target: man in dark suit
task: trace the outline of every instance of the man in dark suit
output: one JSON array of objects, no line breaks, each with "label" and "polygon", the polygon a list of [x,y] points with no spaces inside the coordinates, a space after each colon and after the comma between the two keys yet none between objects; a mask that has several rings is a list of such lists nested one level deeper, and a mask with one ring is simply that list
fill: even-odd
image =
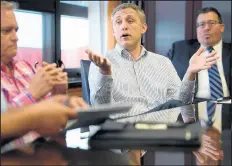
[{"label": "man in dark suit", "polygon": [[[172,62],[180,78],[182,79],[187,69],[189,62],[191,58],[197,51],[201,47],[206,48],[211,46],[215,50],[217,54],[220,58],[218,59],[217,66],[221,81],[223,92],[223,97],[227,97],[231,95],[229,91],[231,89],[230,82],[231,80],[230,73],[231,49],[231,43],[226,43],[222,41],[222,34],[224,31],[224,25],[222,22],[221,16],[217,9],[210,7],[206,7],[199,11],[196,22],[197,22],[197,40],[195,39],[175,42],[172,46],[167,55],[167,56]],[[208,74],[208,70],[203,70],[197,74],[195,97],[198,98],[211,99],[210,92],[210,83]],[[202,53],[202,57],[208,52],[206,51]]]},{"label": "man in dark suit", "polygon": [[[197,28],[196,27],[197,35],[197,40],[195,39],[190,40],[180,41],[173,43],[172,47],[168,52],[167,56],[172,62],[180,78],[182,79],[187,69],[189,62],[191,58],[198,50],[201,47],[205,48],[205,51],[199,56],[204,56],[208,54],[210,48],[216,51],[217,56],[221,57],[217,61],[217,71],[218,75],[216,77],[215,70],[210,72],[211,69],[201,71],[197,73],[196,80],[195,96],[194,100],[199,101],[207,99],[214,99],[212,93],[213,89],[217,89],[216,93],[221,91],[214,87],[218,87],[218,83],[220,83],[222,97],[226,97],[230,96],[230,92],[231,86],[230,82],[231,80],[230,72],[231,52],[231,43],[226,43],[222,41],[222,34],[224,31],[224,25],[222,22],[221,16],[217,9],[211,7],[207,7],[200,10],[197,16],[196,20]],[[226,128],[231,128],[231,120],[232,116],[228,106],[224,106],[216,109],[222,109],[222,131]],[[208,105],[202,105],[201,109],[207,108],[208,111],[209,109]],[[219,80],[212,80],[211,76],[219,78]],[[200,109],[199,105],[196,109]]]},{"label": "man in dark suit", "polygon": [[[224,31],[224,24],[222,24],[221,16],[217,9],[213,8],[210,8],[206,7],[208,8],[203,8],[199,13],[197,19],[197,39],[188,40],[180,41],[173,43],[172,47],[169,51],[167,56],[172,62],[180,78],[183,79],[183,77],[187,69],[189,62],[190,58],[195,54],[200,47],[200,46],[205,47],[211,46],[216,47],[215,49],[221,58],[219,60],[221,59],[222,65],[219,66],[219,68],[223,66],[224,76],[228,88],[230,89],[230,68],[231,52],[232,54],[231,47],[231,43],[228,43],[222,42],[222,34]],[[218,45],[218,50],[217,48]]]}]

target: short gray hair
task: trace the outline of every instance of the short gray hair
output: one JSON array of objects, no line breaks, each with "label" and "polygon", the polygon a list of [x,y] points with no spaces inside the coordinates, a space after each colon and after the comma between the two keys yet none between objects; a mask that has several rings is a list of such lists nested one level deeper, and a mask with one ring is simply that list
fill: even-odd
[{"label": "short gray hair", "polygon": [[138,14],[142,23],[146,23],[146,17],[144,11],[138,6],[132,3],[124,3],[120,5],[115,8],[112,13],[111,17],[111,21],[113,22],[113,18],[115,14],[119,11],[123,10],[124,9],[130,8],[135,10]]},{"label": "short gray hair", "polygon": [[12,2],[6,1],[1,1],[1,8],[12,10],[17,9],[19,8],[19,4],[16,2],[10,1]]}]

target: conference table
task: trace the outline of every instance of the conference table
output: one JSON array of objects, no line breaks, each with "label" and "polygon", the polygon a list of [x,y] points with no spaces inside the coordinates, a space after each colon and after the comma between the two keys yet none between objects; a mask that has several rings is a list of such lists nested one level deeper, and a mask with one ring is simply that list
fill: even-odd
[{"label": "conference table", "polygon": [[[64,137],[60,136],[56,136],[49,140],[42,140],[32,145],[28,145],[22,149],[12,151],[1,155],[1,165],[164,165],[168,161],[163,157],[157,158],[157,153],[162,151],[148,150],[140,161],[140,153],[141,151],[137,149],[133,149],[122,153],[116,152],[113,150],[87,150],[79,148],[75,148],[71,146],[74,141],[75,144],[75,139],[68,139]],[[218,161],[213,160],[211,157],[203,153],[198,153],[198,156],[192,152],[181,152],[171,151],[166,153],[171,157],[167,159],[170,160],[172,162],[171,154],[175,156],[175,154],[179,153],[183,153],[184,158],[182,164],[178,163],[177,165],[231,165],[231,124],[225,124],[222,122],[222,131],[218,130],[217,127],[212,126],[207,129],[203,134],[208,136],[212,138],[216,143],[223,154]],[[228,121],[228,115],[231,119],[230,106],[231,105],[226,104],[225,108],[221,114],[221,120],[224,121]],[[199,162],[203,158],[204,162]],[[176,165],[174,160],[173,165]]]},{"label": "conference table", "polygon": [[108,151],[87,150],[83,150],[75,148],[65,147],[63,138],[55,138],[51,141],[41,142],[35,145],[26,147],[22,149],[16,151],[12,151],[1,155],[1,165],[139,165],[136,163],[136,159],[133,155],[125,154],[119,154],[114,152]]},{"label": "conference table", "polygon": [[[203,134],[213,138],[219,148],[223,154],[221,158],[216,161],[207,155],[203,153],[198,153],[196,157],[196,153],[190,152],[180,151],[182,152],[162,151],[158,150],[154,151],[148,151],[142,159],[142,165],[232,165],[231,158],[231,151],[232,147],[231,145],[232,137],[231,139],[232,117],[232,107],[231,102],[222,102],[217,104],[217,108],[215,112],[217,118],[213,126],[209,127]],[[200,108],[207,102],[200,102],[191,106],[195,109],[195,117],[197,122],[201,121],[206,118],[207,114],[205,109]],[[200,162],[203,158],[205,160]]]}]

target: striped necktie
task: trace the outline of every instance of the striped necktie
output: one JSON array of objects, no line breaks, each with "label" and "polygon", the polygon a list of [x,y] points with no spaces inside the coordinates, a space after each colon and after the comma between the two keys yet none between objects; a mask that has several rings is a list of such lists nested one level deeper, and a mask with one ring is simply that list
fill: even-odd
[{"label": "striped necktie", "polygon": [[[209,69],[208,70],[209,77],[209,81],[211,97],[212,100],[216,100],[223,97],[223,93],[222,84],[220,76],[217,65],[215,64]],[[209,124],[213,125],[213,121],[212,119],[215,113],[216,104],[212,102],[207,102],[207,109]],[[207,49],[210,54],[214,49],[212,48],[214,47],[208,47]]]}]

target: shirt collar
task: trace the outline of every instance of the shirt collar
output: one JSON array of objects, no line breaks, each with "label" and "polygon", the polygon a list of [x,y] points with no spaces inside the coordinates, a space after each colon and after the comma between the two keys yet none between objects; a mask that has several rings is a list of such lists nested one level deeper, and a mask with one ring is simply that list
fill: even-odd
[{"label": "shirt collar", "polygon": [[[222,40],[220,40],[217,44],[213,46],[214,50],[216,51],[218,56],[221,58],[222,54],[222,43],[223,45]],[[204,49],[206,47],[202,45],[201,45]]]},{"label": "shirt collar", "polygon": [[[16,60],[12,59],[9,63],[9,65],[8,63],[9,68],[13,70],[14,68],[14,66],[16,62]],[[6,65],[2,63],[1,64],[1,71],[6,72]]]},{"label": "shirt collar", "polygon": [[[217,44],[213,46],[214,50],[217,51],[221,50],[222,48],[222,40],[220,40]],[[206,48],[205,46],[201,45],[201,47]]]},{"label": "shirt collar", "polygon": [[222,49],[222,40],[220,40],[217,44],[213,46],[213,47],[215,51],[218,51]]},{"label": "shirt collar", "polygon": [[[122,57],[123,57],[127,59],[132,60],[130,53],[124,48],[117,43],[116,42],[115,49]],[[138,61],[141,57],[145,57],[147,55],[147,51],[141,44],[142,49],[140,55],[137,59]]]}]

